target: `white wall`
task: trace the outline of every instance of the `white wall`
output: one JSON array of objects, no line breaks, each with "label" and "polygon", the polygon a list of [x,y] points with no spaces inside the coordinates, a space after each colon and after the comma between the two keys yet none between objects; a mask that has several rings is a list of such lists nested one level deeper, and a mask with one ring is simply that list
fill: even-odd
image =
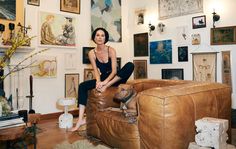
[{"label": "white wall", "polygon": [[[144,32],[148,32],[148,24],[150,22],[156,26],[156,30],[152,32],[153,36],[149,36],[149,42],[170,39],[172,40],[172,64],[150,64],[149,57],[133,57],[133,59],[147,59],[148,63],[148,78],[161,79],[161,69],[166,68],[184,68],[184,80],[192,80],[192,57],[191,52],[195,52],[196,50],[211,51],[215,51],[219,52],[217,55],[217,82],[222,82],[222,70],[221,66],[222,64],[221,51],[231,51],[231,56],[232,82],[233,86],[232,93],[232,108],[236,109],[236,73],[235,62],[236,64],[235,55],[236,45],[224,45],[210,46],[210,29],[213,25],[212,20],[212,16],[213,8],[215,8],[216,13],[220,15],[220,20],[215,23],[216,27],[231,26],[235,26],[236,22],[235,11],[236,4],[234,0],[226,0],[222,1],[218,0],[204,0],[204,13],[200,13],[187,15],[168,19],[162,20],[158,20],[158,0],[150,0],[146,1],[140,0],[133,0],[129,3],[132,3],[128,13],[129,13],[130,21],[129,26],[131,34],[141,33]],[[181,26],[188,26],[188,39],[194,33],[199,33],[201,36],[201,45],[192,45],[190,39],[187,45],[189,49],[189,58],[188,62],[178,62],[178,46],[182,46],[178,42],[176,36],[177,28]],[[145,24],[141,26],[138,26],[133,23],[135,16],[134,11],[138,8],[146,8],[145,20]],[[206,28],[192,29],[192,17],[199,16],[202,15],[206,15]],[[157,25],[160,21],[165,24],[165,28],[163,33],[160,33],[157,29]],[[130,48],[133,52],[133,38],[131,35]]]},{"label": "white wall", "polygon": [[[210,29],[212,26],[212,19],[213,3],[219,3],[215,6],[216,12],[222,17],[216,24],[217,27],[224,26],[232,26],[236,24],[236,19],[234,14],[234,10],[236,7],[234,0],[226,0],[222,1],[218,0],[204,0],[204,13],[193,14],[164,20],[158,20],[158,0],[150,0],[146,1],[140,0],[122,0],[122,43],[114,43],[108,42],[108,44],[114,47],[117,51],[117,56],[122,57],[122,65],[128,61],[132,61],[134,59],[146,59],[148,62],[148,78],[161,79],[161,69],[166,68],[184,68],[184,78],[187,80],[192,80],[192,58],[190,53],[189,55],[189,61],[180,63],[177,59],[177,51],[178,43],[176,39],[176,31],[178,26],[188,26],[188,37],[190,38],[191,34],[196,33],[201,33],[201,48],[219,51],[227,50],[231,51],[232,66],[236,65],[236,60],[233,59],[236,54],[235,50],[236,46],[232,45],[210,46]],[[92,66],[82,64],[82,47],[94,45],[90,40],[91,31],[90,33],[90,0],[80,0],[81,4],[81,10],[80,14],[76,14],[63,12],[60,11],[60,0],[40,0],[40,7],[30,5],[29,6],[25,0],[26,16],[25,24],[33,26],[29,34],[39,36],[39,30],[38,19],[39,11],[44,11],[71,16],[77,19],[76,27],[77,45],[75,49],[61,48],[50,48],[50,50],[42,54],[45,55],[53,55],[57,57],[57,67],[58,69],[56,78],[40,79],[34,78],[33,88],[34,88],[33,108],[38,112],[43,114],[56,112],[61,110],[56,105],[57,99],[64,97],[64,75],[67,73],[80,73],[80,82],[83,82],[83,73],[84,69]],[[163,33],[159,33],[157,29],[154,31],[152,36],[150,36],[149,41],[156,41],[160,40],[171,39],[173,44],[172,49],[173,50],[172,57],[172,64],[156,65],[158,64],[149,64],[149,57],[134,57],[133,49],[133,34],[139,33],[148,32],[148,23],[150,22],[155,25],[162,21],[166,26]],[[64,53],[75,53],[77,57],[77,69],[70,71],[64,69]],[[192,29],[192,17],[206,14],[207,23],[207,27],[199,29]],[[145,24],[139,26],[135,25],[135,15],[134,11],[138,8],[146,8],[145,19]],[[236,100],[236,74],[236,68],[232,67],[233,91],[234,95],[233,103],[233,108],[236,108],[236,104],[234,100]],[[26,70],[26,74],[23,82],[25,83],[24,91],[22,91],[22,96],[25,96],[29,94],[29,70]],[[217,82],[221,82],[221,53],[219,53],[217,59]],[[44,48],[38,46],[38,36],[32,42],[32,46],[37,51]],[[189,53],[197,49],[199,47],[189,44]],[[27,107],[29,103],[25,102],[25,107]]]},{"label": "white wall", "polygon": [[[64,97],[65,82],[64,78],[66,73],[80,73],[80,83],[83,79],[84,68],[89,68],[92,66],[88,65],[82,64],[82,47],[90,46],[94,46],[93,42],[90,41],[91,36],[90,27],[90,0],[80,0],[81,8],[80,14],[76,14],[63,12],[60,11],[60,0],[50,0],[50,2],[47,0],[40,0],[40,5],[39,7],[27,4],[27,1],[25,1],[25,5],[26,15],[25,25],[31,25],[32,27],[28,34],[32,36],[38,36],[32,40],[31,46],[35,49],[33,52],[46,48],[47,47],[40,47],[38,43],[39,43],[39,24],[38,26],[39,18],[39,12],[42,11],[50,12],[58,14],[61,14],[73,17],[77,19],[76,25],[76,29],[77,45],[75,49],[67,48],[60,48],[50,47],[49,51],[42,53],[42,55],[48,55],[57,57],[57,78],[33,78],[33,89],[34,93],[33,104],[33,108],[37,112],[39,112],[43,114],[56,112],[62,110],[56,103],[58,99]],[[126,1],[122,1],[122,18],[123,16],[122,25],[122,38],[123,42],[119,43],[108,43],[109,45],[114,47],[117,51],[117,56],[122,58],[122,66],[126,62],[130,60],[129,58],[132,51],[127,48],[129,45],[129,32],[127,23],[128,21],[128,9],[129,3]],[[22,76],[21,87],[19,88],[20,92],[20,98],[24,100],[24,108],[28,108],[28,100],[25,96],[29,95],[29,79],[30,71],[29,69],[24,72],[24,75]],[[64,53],[71,53],[76,54],[77,59],[76,68],[75,70],[66,70],[64,64]],[[7,93],[7,97],[11,93],[15,94],[15,91],[10,89],[10,77],[5,82],[5,89]],[[13,60],[16,64],[20,60],[24,58],[29,53],[18,53]]]}]

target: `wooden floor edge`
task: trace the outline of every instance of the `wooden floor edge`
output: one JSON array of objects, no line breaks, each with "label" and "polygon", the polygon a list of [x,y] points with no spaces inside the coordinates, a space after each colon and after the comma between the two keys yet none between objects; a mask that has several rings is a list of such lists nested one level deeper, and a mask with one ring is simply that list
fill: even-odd
[{"label": "wooden floor edge", "polygon": [[[42,114],[41,116],[41,120],[46,120],[59,118],[60,115],[64,113],[65,112],[56,112],[54,113]],[[68,112],[71,113],[74,117],[78,116],[79,112],[79,110],[78,109],[74,109],[76,110],[72,110]]]}]

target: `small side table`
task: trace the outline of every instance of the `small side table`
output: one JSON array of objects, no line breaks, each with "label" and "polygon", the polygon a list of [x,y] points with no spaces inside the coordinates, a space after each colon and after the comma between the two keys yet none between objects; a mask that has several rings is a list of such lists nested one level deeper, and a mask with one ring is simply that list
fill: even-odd
[{"label": "small side table", "polygon": [[[0,141],[6,141],[6,148],[9,149],[11,148],[11,141],[18,139],[20,139],[23,135],[25,131],[26,126],[18,126],[16,127],[8,128],[0,130]],[[25,147],[27,146],[25,145],[24,145]]]},{"label": "small side table", "polygon": [[73,115],[69,113],[68,112],[68,107],[75,104],[75,98],[62,98],[64,99],[59,99],[58,102],[59,105],[64,106],[64,114],[61,114],[59,118],[59,127],[62,128],[71,128],[73,125]]},{"label": "small side table", "polygon": [[18,126],[10,128],[2,129],[0,131],[0,141],[6,141],[6,148],[9,149],[14,148],[14,144],[12,144],[12,141],[17,140],[21,141],[23,144],[24,148],[27,148],[27,144],[24,143],[24,137],[27,130],[27,129],[32,128],[33,137],[34,141],[34,149],[36,149],[36,145],[37,141],[36,136],[36,125],[39,121],[41,116],[41,114],[28,114],[28,120],[27,125],[22,126]]}]

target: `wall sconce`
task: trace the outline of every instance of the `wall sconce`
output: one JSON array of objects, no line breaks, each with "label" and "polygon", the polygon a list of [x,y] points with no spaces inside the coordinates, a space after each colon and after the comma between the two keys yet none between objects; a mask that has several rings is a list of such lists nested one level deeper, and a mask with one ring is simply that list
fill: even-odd
[{"label": "wall sconce", "polygon": [[218,15],[215,11],[214,9],[212,15],[213,13],[213,28],[215,28],[215,22],[219,21],[220,17],[220,15]]},{"label": "wall sconce", "polygon": [[155,30],[155,26],[150,23],[149,24],[149,35],[152,36],[151,32]]},{"label": "wall sconce", "polygon": [[164,31],[165,23],[164,25],[161,21],[158,25],[159,31],[162,32]]}]

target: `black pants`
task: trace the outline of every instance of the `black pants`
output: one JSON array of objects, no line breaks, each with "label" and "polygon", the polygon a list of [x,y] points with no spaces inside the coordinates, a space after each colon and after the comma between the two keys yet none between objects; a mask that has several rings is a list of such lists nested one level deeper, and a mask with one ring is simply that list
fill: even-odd
[{"label": "black pants", "polygon": [[[96,86],[96,79],[92,79],[94,80],[83,81],[85,82],[80,83],[78,93],[79,98],[78,103],[78,107],[79,105],[80,104],[85,105],[87,104],[88,92],[90,90],[95,88]],[[134,64],[130,62],[128,62],[118,71],[116,75],[120,77],[122,79],[112,85],[113,86],[118,86],[119,84],[126,83],[128,79],[132,73],[134,69]],[[108,74],[102,74],[101,77],[101,81],[103,81],[110,75]]]}]

